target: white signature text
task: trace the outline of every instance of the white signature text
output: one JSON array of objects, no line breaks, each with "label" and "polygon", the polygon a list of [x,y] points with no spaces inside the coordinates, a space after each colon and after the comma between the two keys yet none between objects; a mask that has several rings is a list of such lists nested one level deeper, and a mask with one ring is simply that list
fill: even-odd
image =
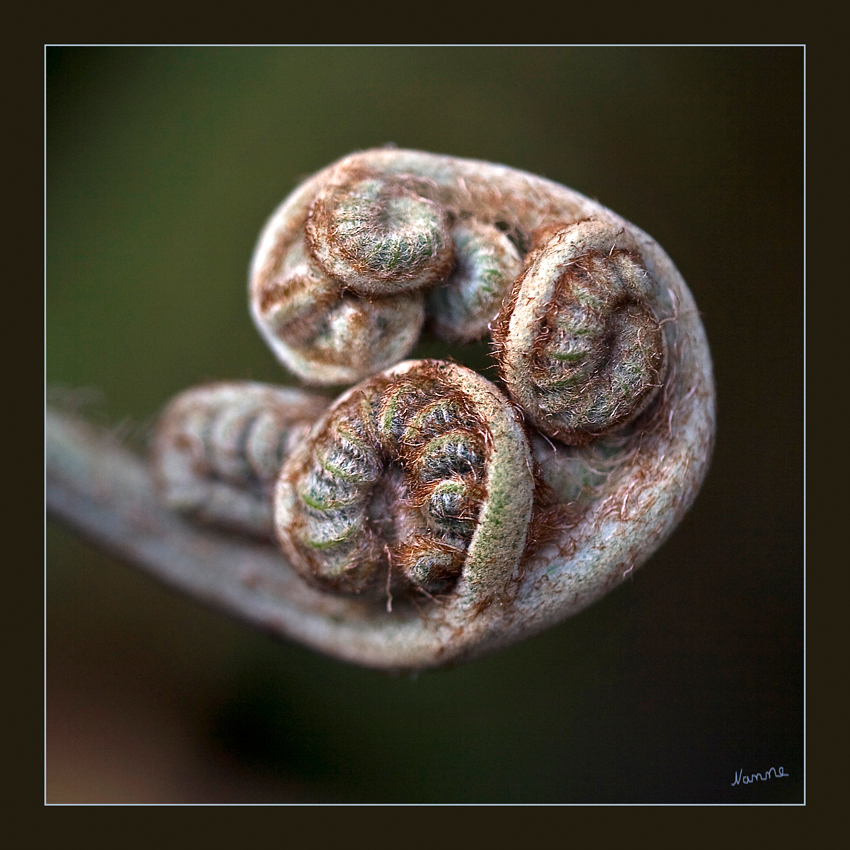
[{"label": "white signature text", "polygon": [[734,781],[730,784],[733,786],[741,784],[749,784],[758,781],[764,781],[771,778],[786,778],[791,775],[784,772],[784,767],[780,766],[778,769],[773,767],[769,768],[765,773],[755,773],[748,776],[743,775],[743,770],[736,771]]}]

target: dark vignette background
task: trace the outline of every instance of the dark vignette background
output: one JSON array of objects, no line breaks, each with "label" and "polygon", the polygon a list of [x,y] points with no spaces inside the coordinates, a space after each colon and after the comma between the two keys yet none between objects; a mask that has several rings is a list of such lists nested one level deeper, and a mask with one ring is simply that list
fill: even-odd
[{"label": "dark vignette background", "polygon": [[[47,48],[47,380],[66,400],[141,442],[155,413],[172,394],[207,379],[288,380],[249,323],[245,295],[247,263],[263,221],[296,181],[348,152],[385,143],[501,162],[549,177],[597,198],[655,236],[679,266],[702,312],[715,360],[719,425],[713,466],[695,506],[660,552],[626,584],[591,608],[549,632],[490,659],[450,671],[399,679],[345,665],[260,635],[179,595],[49,523],[47,537],[47,802],[797,802],[803,796],[803,49],[797,48],[96,48]],[[732,788],[735,771],[751,773],[782,765],[791,778]]]}]

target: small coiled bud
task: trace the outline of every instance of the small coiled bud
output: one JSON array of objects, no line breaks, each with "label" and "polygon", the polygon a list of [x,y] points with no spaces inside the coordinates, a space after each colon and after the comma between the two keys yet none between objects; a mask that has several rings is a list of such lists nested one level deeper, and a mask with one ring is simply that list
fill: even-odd
[{"label": "small coiled bud", "polygon": [[170,508],[210,523],[262,537],[273,536],[271,495],[284,458],[328,404],[328,398],[293,389],[272,387],[263,384],[235,382],[212,384],[185,391],[170,402],[159,420],[153,454],[153,466],[161,498]]},{"label": "small coiled bud", "polygon": [[416,292],[403,292],[385,297],[364,297],[346,288],[343,282],[327,273],[314,255],[304,225],[317,187],[309,184],[292,196],[270,220],[255,252],[251,275],[250,308],[256,326],[279,360],[304,381],[315,384],[348,384],[399,361],[408,353],[418,339],[425,316],[422,296]]},{"label": "small coiled bud", "polygon": [[499,312],[503,301],[522,267],[522,257],[517,247],[503,232],[493,225],[471,220],[459,222],[452,231],[458,259],[456,268],[446,283],[431,290],[426,304],[432,331],[442,339],[452,342],[468,342],[486,335]]},{"label": "small coiled bud", "polygon": [[392,296],[408,291],[415,291],[445,278],[454,263],[447,211],[425,196],[426,188],[421,182],[405,176],[390,178],[355,167],[340,167],[319,193],[311,208],[306,224],[306,231],[311,252],[324,271],[346,288],[365,296]]},{"label": "small coiled bud", "polygon": [[428,184],[409,175],[380,174],[363,168],[357,161],[344,163],[320,174],[291,196],[268,222],[254,255],[250,286],[251,311],[258,328],[281,361],[304,381],[321,384],[353,383],[403,359],[417,342],[425,319],[424,289],[447,277],[455,261],[448,212],[438,203],[426,197]]},{"label": "small coiled bud", "polygon": [[644,410],[662,384],[667,360],[665,336],[657,313],[659,288],[640,258],[635,241],[619,222],[591,218],[558,231],[534,253],[526,271],[518,278],[498,320],[494,338],[503,377],[513,398],[522,406],[530,420],[545,433],[568,444],[582,444],[631,421]]},{"label": "small coiled bud", "polygon": [[327,412],[284,464],[276,494],[275,519],[279,540],[295,569],[317,586],[340,593],[382,596],[387,593],[421,590],[430,595],[453,592],[480,605],[505,587],[522,562],[534,498],[531,453],[517,412],[490,382],[464,367],[438,361],[410,361],[366,381],[344,394]]}]

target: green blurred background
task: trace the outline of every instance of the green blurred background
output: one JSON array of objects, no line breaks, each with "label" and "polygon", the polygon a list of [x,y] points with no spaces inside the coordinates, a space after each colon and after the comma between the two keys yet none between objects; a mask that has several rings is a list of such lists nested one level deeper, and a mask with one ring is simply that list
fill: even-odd
[{"label": "green blurred background", "polygon": [[[655,236],[679,266],[702,312],[715,360],[719,425],[713,466],[697,502],[678,530],[646,567],[604,600],[549,632],[487,660],[446,672],[398,678],[352,667],[258,634],[173,592],[48,522],[46,557],[47,679],[47,802],[788,802],[803,799],[803,48],[314,48],[50,48],[46,49],[47,205],[46,372],[51,391],[142,444],[154,415],[172,394],[210,378],[289,381],[249,323],[245,292],[249,256],[266,217],[299,180],[352,150],[387,144],[496,161],[546,176],[593,196]],[[733,776],[781,765],[791,778],[732,788]]]}]

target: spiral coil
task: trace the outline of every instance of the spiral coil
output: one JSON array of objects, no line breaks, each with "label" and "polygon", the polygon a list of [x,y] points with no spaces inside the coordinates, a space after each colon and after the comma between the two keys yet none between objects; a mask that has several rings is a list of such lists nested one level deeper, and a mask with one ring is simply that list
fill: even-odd
[{"label": "spiral coil", "polygon": [[[258,329],[280,361],[304,382],[317,385],[355,384],[332,403],[324,395],[245,384],[220,385],[187,392],[169,407],[160,426],[154,457],[164,498],[173,509],[237,530],[276,539],[286,557],[280,568],[301,582],[285,584],[298,606],[284,628],[292,636],[340,657],[380,667],[415,668],[475,657],[531,635],[581,609],[614,587],[662,543],[694,500],[709,463],[714,435],[714,390],[707,344],[691,294],[669,258],[648,235],[594,201],[553,182],[503,166],[413,151],[382,149],[350,155],[304,182],[274,213],[263,229],[250,266],[250,310]],[[424,331],[458,345],[490,335],[499,386],[458,363],[406,359]],[[273,580],[256,590],[274,598],[278,592]]]}]

